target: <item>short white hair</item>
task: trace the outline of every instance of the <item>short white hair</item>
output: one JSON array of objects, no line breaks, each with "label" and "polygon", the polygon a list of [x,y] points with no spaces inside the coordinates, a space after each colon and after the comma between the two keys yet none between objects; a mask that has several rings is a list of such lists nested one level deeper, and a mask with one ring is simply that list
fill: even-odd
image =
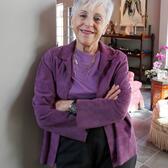
[{"label": "short white hair", "polygon": [[72,16],[76,14],[77,10],[82,6],[86,6],[85,5],[93,7],[100,6],[98,5],[103,5],[105,9],[106,13],[106,21],[108,24],[110,20],[112,15],[114,5],[113,4],[112,0],[74,0],[72,10]]}]

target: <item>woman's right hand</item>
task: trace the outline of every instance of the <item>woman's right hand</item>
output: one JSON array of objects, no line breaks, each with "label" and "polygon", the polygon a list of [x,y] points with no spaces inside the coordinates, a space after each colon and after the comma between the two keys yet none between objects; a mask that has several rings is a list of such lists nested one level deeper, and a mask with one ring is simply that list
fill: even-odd
[{"label": "woman's right hand", "polygon": [[119,94],[121,91],[119,88],[119,85],[115,85],[115,83],[108,92],[105,97],[105,99],[117,100],[115,99],[117,99]]},{"label": "woman's right hand", "polygon": [[60,101],[56,101],[55,104],[55,108],[60,111],[64,112],[68,112],[68,110],[71,105],[73,101],[74,100],[58,100]]}]

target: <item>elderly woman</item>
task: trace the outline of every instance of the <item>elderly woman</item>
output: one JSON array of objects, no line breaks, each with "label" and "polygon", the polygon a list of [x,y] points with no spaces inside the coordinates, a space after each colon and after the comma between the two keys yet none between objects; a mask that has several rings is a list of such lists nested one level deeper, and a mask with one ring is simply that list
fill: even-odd
[{"label": "elderly woman", "polygon": [[115,167],[122,168],[134,168],[136,160],[136,149],[134,132],[128,112],[127,112],[130,100],[130,88],[127,75],[128,71],[127,58],[122,52],[113,49],[100,42],[101,35],[105,32],[113,10],[113,5],[111,0],[75,0],[73,6],[72,25],[77,39],[68,45],[49,49],[42,58],[38,68],[35,83],[33,105],[38,126],[43,129],[44,133],[41,156],[41,163],[46,164],[52,167],[56,164],[57,168],[111,168]]}]

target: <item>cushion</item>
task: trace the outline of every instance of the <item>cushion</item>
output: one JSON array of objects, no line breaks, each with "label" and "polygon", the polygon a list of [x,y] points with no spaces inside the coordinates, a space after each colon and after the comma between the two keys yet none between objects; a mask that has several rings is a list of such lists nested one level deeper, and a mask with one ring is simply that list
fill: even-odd
[{"label": "cushion", "polygon": [[[162,104],[165,109],[165,103],[168,102],[168,100],[159,100],[156,105],[156,106],[153,111],[152,117],[151,128],[150,126],[149,140],[155,145],[162,150],[168,151],[168,119],[168,114],[167,116],[168,111],[168,107],[166,103],[166,107],[167,106],[165,110],[162,108]],[[167,110],[167,114],[166,111]]]}]

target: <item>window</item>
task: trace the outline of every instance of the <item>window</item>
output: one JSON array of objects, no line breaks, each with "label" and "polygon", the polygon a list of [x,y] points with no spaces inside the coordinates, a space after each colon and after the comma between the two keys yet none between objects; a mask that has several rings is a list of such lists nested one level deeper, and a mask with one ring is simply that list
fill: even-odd
[{"label": "window", "polygon": [[72,7],[69,7],[68,10],[68,17],[66,18],[68,18],[67,22],[68,22],[67,28],[68,32],[68,43],[72,42],[75,38],[75,36],[72,28],[71,21],[72,11]]},{"label": "window", "polygon": [[[159,47],[163,46],[164,45],[168,46],[168,16],[167,18],[168,14],[168,9],[167,11],[168,1],[166,0],[162,0],[160,3],[160,28],[159,32],[160,30],[159,37]],[[166,63],[165,67],[168,68],[168,51],[166,51]]]},{"label": "window", "polygon": [[[168,70],[168,49],[166,52],[166,67]],[[166,44],[168,47],[168,23],[167,26],[167,40]]]},{"label": "window", "polygon": [[63,36],[64,38],[63,31],[63,3],[59,3],[61,4],[57,4],[56,7],[56,41],[58,46],[64,45],[63,44]]}]

